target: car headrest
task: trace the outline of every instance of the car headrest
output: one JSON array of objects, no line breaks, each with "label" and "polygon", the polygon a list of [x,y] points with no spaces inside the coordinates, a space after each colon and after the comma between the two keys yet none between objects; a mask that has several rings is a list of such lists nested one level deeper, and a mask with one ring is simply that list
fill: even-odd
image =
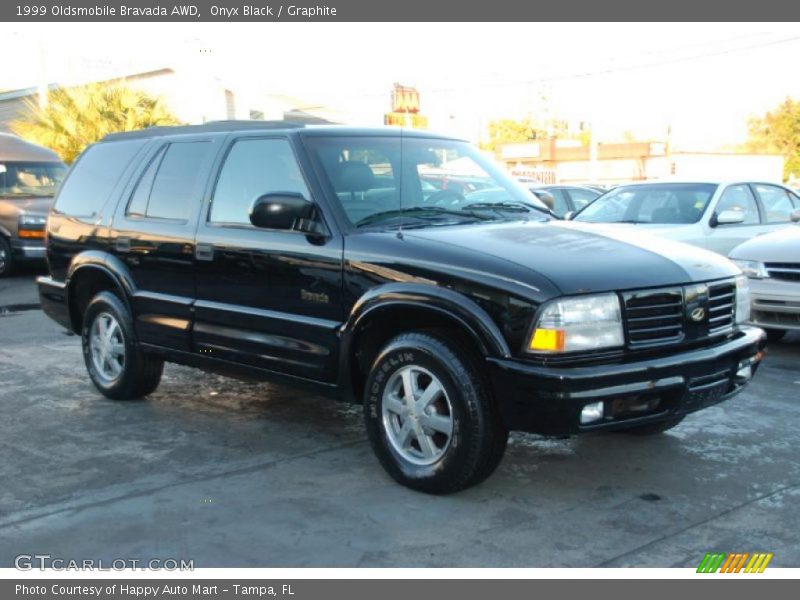
[{"label": "car headrest", "polygon": [[335,184],[337,191],[348,192],[363,192],[373,188],[375,181],[375,177],[373,171],[367,164],[357,161],[348,161],[341,164],[337,172]]}]

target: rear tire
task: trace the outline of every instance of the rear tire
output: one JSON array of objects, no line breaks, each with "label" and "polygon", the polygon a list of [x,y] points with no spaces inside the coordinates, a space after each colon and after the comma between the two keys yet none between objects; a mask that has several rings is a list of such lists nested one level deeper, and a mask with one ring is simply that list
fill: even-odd
[{"label": "rear tire", "polygon": [[772,343],[777,342],[783,339],[787,335],[787,330],[781,329],[766,329],[767,338],[768,342]]},{"label": "rear tire", "polygon": [[155,391],[160,381],[163,370],[163,360],[143,353],[136,340],[131,314],[123,302],[111,292],[104,291],[99,293],[90,301],[84,316],[82,330],[82,345],[85,364],[93,383],[102,394],[108,398],[118,400],[129,400],[143,397]]},{"label": "rear tire", "polygon": [[667,431],[677,426],[684,420],[684,416],[670,418],[664,421],[633,427],[626,429],[618,430],[622,433],[633,435],[642,436],[656,435]]},{"label": "rear tire", "polygon": [[391,340],[379,353],[373,364],[366,383],[364,406],[365,424],[371,445],[382,466],[399,483],[415,490],[435,494],[451,493],[482,482],[496,469],[506,449],[508,434],[484,381],[469,355],[443,336],[415,332],[400,335]]},{"label": "rear tire", "polygon": [[6,239],[0,234],[0,277],[3,277],[11,275],[15,269],[15,262],[10,245]]}]

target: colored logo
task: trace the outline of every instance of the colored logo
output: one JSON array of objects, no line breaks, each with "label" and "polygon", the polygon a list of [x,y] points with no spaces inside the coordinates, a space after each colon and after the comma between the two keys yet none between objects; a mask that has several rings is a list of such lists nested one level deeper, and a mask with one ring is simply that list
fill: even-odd
[{"label": "colored logo", "polygon": [[707,553],[701,562],[697,569],[696,573],[763,573],[767,567],[773,556],[773,553]]}]

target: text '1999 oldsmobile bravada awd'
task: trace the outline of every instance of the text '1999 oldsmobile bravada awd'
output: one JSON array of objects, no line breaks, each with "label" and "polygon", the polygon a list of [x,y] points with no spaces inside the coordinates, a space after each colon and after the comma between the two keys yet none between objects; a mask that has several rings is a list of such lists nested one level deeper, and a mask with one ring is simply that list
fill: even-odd
[{"label": "text '1999 oldsmobile bravada awd'", "polygon": [[[510,429],[558,436],[613,429],[645,434],[666,431],[692,412],[733,397],[747,384],[760,362],[764,333],[745,324],[749,308],[747,281],[727,258],[674,242],[595,231],[590,224],[557,221],[538,200],[466,142],[411,131],[298,125],[282,122],[222,123],[110,135],[81,154],[60,190],[47,227],[49,276],[38,279],[42,306],[53,319],[81,336],[86,366],[94,385],[109,399],[144,397],[158,387],[164,360],[235,374],[308,384],[363,403],[366,432],[383,467],[400,483],[425,492],[447,493],[476,484],[491,474],[502,458]],[[487,197],[454,182],[467,176],[503,193]]]}]

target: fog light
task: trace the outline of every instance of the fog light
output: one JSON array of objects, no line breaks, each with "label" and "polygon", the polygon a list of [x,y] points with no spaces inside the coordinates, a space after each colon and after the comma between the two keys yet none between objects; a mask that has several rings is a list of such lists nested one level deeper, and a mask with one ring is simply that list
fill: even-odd
[{"label": "fog light", "polygon": [[739,368],[736,374],[736,378],[740,381],[749,381],[752,377],[752,366],[749,365]]},{"label": "fog light", "polygon": [[580,419],[580,424],[587,424],[602,419],[604,414],[604,402],[596,402],[584,406],[581,412]]}]

